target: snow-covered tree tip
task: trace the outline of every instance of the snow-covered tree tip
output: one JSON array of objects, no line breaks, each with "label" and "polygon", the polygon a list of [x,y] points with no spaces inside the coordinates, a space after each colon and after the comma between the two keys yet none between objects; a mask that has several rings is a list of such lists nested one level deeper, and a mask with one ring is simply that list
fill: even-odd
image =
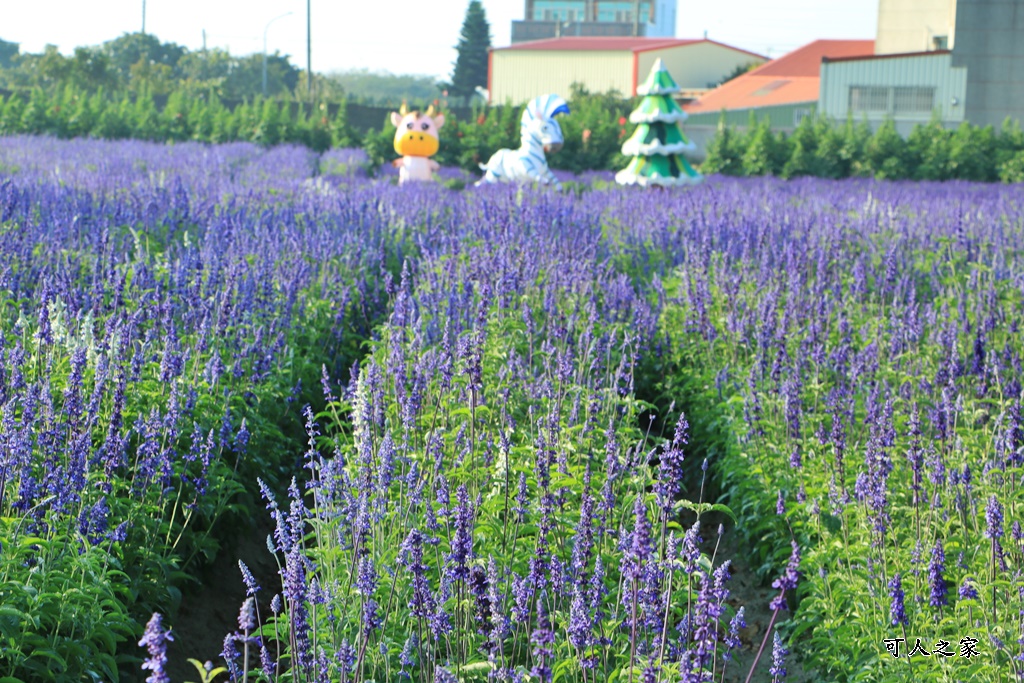
[{"label": "snow-covered tree tip", "polygon": [[654,95],[664,95],[676,93],[681,89],[672,78],[666,68],[662,59],[658,58],[654,64],[644,83],[637,87],[636,94],[641,96]]}]

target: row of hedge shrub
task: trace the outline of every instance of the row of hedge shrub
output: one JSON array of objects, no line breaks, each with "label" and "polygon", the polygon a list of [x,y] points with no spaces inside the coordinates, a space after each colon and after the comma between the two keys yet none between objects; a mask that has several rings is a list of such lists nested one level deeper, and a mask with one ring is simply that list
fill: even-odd
[{"label": "row of hedge shrub", "polygon": [[[104,92],[89,94],[69,86],[57,95],[38,88],[28,96],[14,94],[0,100],[0,134],[45,134],[61,138],[88,137],[107,139],[133,138],[156,141],[253,142],[260,144],[299,143],[321,152],[331,147],[363,146],[369,154],[372,169],[396,157],[392,145],[395,129],[386,117],[363,136],[349,121],[346,106],[337,107],[321,104],[313,113],[287,102],[259,99],[230,108],[218,98],[173,92],[161,108],[152,95],[112,97]],[[621,167],[625,162],[618,150],[625,132],[624,116],[628,114],[628,103],[613,95],[593,95],[577,89],[573,93],[571,103],[573,115],[562,120],[566,143],[562,152],[552,159],[552,166],[576,172]],[[442,147],[436,158],[441,164],[475,171],[497,148],[518,146],[520,107],[495,107],[459,117],[448,111],[442,132]]]},{"label": "row of hedge shrub", "polygon": [[[867,176],[882,179],[946,180],[1024,182],[1024,135],[1018,123],[1007,122],[998,134],[991,126],[980,127],[965,123],[953,131],[936,121],[916,126],[907,138],[902,137],[891,120],[873,132],[866,122],[839,124],[820,118],[805,118],[792,134],[771,131],[767,121],[757,122],[752,114],[750,124],[743,131],[722,124],[709,145],[701,170],[706,174],[844,177]],[[278,101],[258,99],[229,109],[219,98],[172,93],[161,110],[150,95],[114,98],[100,92],[91,95],[69,87],[58,95],[35,89],[28,97],[18,94],[0,100],[0,135],[22,133],[112,139],[135,138],[158,141],[195,140],[205,142],[250,141],[265,145],[299,143],[321,152],[331,147],[361,146],[368,152],[371,170],[394,158],[392,143],[395,129],[387,119],[379,129],[360,134],[348,121],[345,105],[332,115],[324,103],[312,111]],[[627,133],[628,102],[612,94],[595,95],[575,87],[569,100],[572,114],[561,119],[565,140],[564,150],[550,159],[551,167],[576,172],[622,168],[626,162],[619,149]],[[448,113],[437,162],[474,172],[496,149],[518,146],[519,107],[501,106],[479,111],[467,118]]]},{"label": "row of hedge shrub", "polygon": [[19,93],[0,99],[0,135],[26,134],[51,135],[60,138],[90,137],[105,139],[140,139],[154,141],[181,141],[190,140],[213,143],[247,141],[269,146],[281,143],[303,144],[319,152],[334,147],[348,147],[360,144],[359,137],[348,123],[345,107],[340,107],[332,117],[323,103],[313,113],[287,102],[257,99],[229,109],[218,97],[194,96],[180,91],[171,94],[161,109],[149,93],[132,98],[127,93],[115,98],[101,91],[89,94],[69,86],[58,94],[36,89],[27,97]]},{"label": "row of hedge shrub", "polygon": [[753,117],[744,132],[722,124],[708,146],[706,158],[701,168],[703,172],[742,176],[771,175],[782,177],[812,176],[829,178],[872,177],[882,179],[953,180],[1024,182],[1024,135],[1019,124],[1008,119],[998,135],[991,126],[979,127],[965,122],[953,131],[934,119],[926,125],[916,125],[907,138],[901,137],[891,119],[872,132],[867,123],[854,123],[851,119],[840,126],[824,118],[804,118],[791,135],[773,132],[766,121],[756,122]]}]

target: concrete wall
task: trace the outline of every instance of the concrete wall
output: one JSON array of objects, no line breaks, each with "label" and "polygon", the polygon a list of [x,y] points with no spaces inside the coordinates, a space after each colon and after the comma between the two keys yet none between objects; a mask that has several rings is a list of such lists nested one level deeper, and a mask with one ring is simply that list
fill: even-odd
[{"label": "concrete wall", "polygon": [[[767,118],[772,131],[791,134],[796,127],[798,115],[814,115],[816,108],[816,102],[805,102],[750,109],[727,110],[724,114],[724,123],[739,132],[746,132],[750,119],[750,113],[753,112],[757,123]],[[707,146],[717,132],[719,124],[723,119],[722,112],[705,112],[691,115],[682,124],[683,133],[696,145],[696,150],[686,156],[698,162],[705,159]]]},{"label": "concrete wall", "polygon": [[633,84],[633,53],[628,51],[585,51],[497,50],[490,53],[491,62],[490,99],[492,104],[503,104],[510,102],[515,105],[520,105],[541,94],[554,93],[569,97],[571,83],[580,82],[591,92],[600,93],[615,89],[624,96],[631,95]]},{"label": "concrete wall", "polygon": [[754,63],[761,64],[766,60],[711,42],[702,42],[677,47],[647,51],[638,53],[638,84],[643,82],[657,58],[663,59],[666,67],[672,77],[683,90],[702,89],[720,80],[739,66]]},{"label": "concrete wall", "polygon": [[965,102],[967,119],[974,124],[999,126],[1007,116],[1024,122],[1024,0],[959,0],[957,11],[957,41],[953,54],[953,64],[967,70],[967,85]]},{"label": "concrete wall", "polygon": [[879,0],[878,21],[875,48],[875,54],[887,54],[926,51],[935,49],[933,41],[934,36],[947,36],[948,41],[947,50],[954,47],[957,10],[957,0]]},{"label": "concrete wall", "polygon": [[[850,88],[858,86],[887,88],[910,87],[935,87],[934,109],[944,123],[957,124],[965,119],[965,101],[968,76],[966,69],[952,66],[950,53],[938,53],[930,55],[824,62],[821,69],[819,111],[827,117],[843,121],[851,114],[855,120],[866,119],[876,126],[888,117],[911,126],[915,123],[927,123],[931,118],[932,112],[903,113],[892,110],[886,111],[864,112],[850,110]],[[890,92],[889,102],[894,98]]]},{"label": "concrete wall", "polygon": [[755,108],[728,110],[724,112],[724,120],[722,112],[705,112],[690,115],[683,124],[685,132],[691,126],[716,126],[722,119],[728,125],[746,128],[752,111],[757,122],[767,119],[771,128],[776,131],[789,131],[796,127],[803,116],[814,116],[817,106],[817,102],[804,102]]}]

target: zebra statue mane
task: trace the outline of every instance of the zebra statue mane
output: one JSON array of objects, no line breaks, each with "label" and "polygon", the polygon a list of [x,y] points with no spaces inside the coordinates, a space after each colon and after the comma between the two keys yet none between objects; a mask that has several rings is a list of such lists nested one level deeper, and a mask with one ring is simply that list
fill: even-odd
[{"label": "zebra statue mane", "polygon": [[520,128],[521,145],[517,150],[503,149],[497,151],[486,164],[479,165],[486,174],[476,185],[499,182],[536,182],[553,185],[560,189],[560,183],[547,165],[546,154],[558,151],[564,142],[561,128],[555,117],[560,114],[570,114],[568,104],[560,95],[548,94],[533,99],[525,107],[521,117]]}]

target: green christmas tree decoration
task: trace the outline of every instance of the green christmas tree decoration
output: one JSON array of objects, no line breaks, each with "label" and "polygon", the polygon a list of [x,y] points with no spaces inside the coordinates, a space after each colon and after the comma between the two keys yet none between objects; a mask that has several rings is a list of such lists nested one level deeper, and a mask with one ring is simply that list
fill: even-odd
[{"label": "green christmas tree decoration", "polygon": [[699,183],[703,178],[682,155],[695,149],[695,145],[686,138],[678,125],[688,117],[671,96],[680,89],[668,72],[662,60],[658,58],[643,84],[637,87],[637,94],[644,97],[629,117],[630,122],[637,124],[633,133],[622,146],[622,153],[632,158],[627,167],[616,174],[616,181],[621,184],[630,185],[671,187]]}]

